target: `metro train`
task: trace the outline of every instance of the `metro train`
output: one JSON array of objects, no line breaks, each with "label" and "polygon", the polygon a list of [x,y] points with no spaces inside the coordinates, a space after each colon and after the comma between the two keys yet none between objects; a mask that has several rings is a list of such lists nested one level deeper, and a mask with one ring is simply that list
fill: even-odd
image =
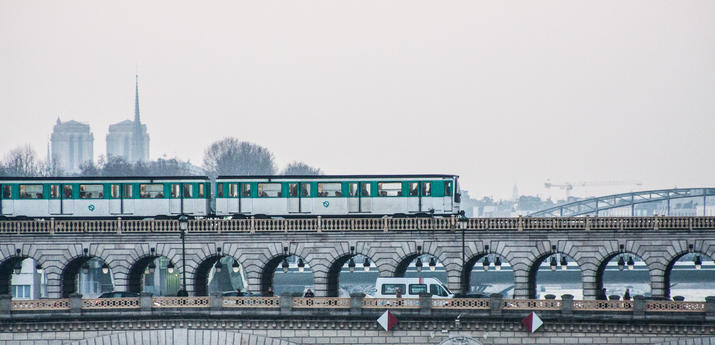
[{"label": "metro train", "polygon": [[384,216],[446,216],[459,214],[460,195],[457,175],[322,175],[300,176],[295,175],[253,176],[220,176],[213,182],[205,176],[161,177],[0,177],[0,216],[4,219],[37,218],[169,218],[178,216],[227,218],[258,217],[285,218],[297,217]]}]

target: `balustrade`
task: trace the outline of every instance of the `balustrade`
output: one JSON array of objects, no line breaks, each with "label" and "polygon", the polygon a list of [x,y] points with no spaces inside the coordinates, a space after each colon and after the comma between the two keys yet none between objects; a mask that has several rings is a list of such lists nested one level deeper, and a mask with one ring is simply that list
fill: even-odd
[{"label": "balustrade", "polygon": [[[455,217],[437,218],[327,218],[323,219],[319,218],[292,219],[197,219],[188,221],[188,232],[284,232],[321,231],[398,231],[429,230],[434,231],[459,229],[460,225]],[[565,231],[574,230],[682,230],[715,229],[715,217],[570,217],[542,218],[472,218],[466,220],[466,230],[544,231],[555,230]],[[62,219],[14,220],[0,220],[0,233],[146,233],[179,232],[179,222],[175,220],[128,220],[119,218],[112,220],[66,220]]]}]

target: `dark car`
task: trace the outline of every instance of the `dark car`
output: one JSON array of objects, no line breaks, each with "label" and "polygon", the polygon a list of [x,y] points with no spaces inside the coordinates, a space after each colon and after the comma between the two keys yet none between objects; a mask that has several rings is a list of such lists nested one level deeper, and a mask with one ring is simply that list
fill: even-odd
[{"label": "dark car", "polygon": [[262,297],[262,295],[254,293],[247,292],[243,292],[239,293],[236,291],[226,291],[228,292],[223,292],[223,296],[228,297]]},{"label": "dark car", "polygon": [[113,291],[111,292],[107,292],[102,294],[97,298],[122,298],[135,297],[139,297],[138,293],[122,291]]}]

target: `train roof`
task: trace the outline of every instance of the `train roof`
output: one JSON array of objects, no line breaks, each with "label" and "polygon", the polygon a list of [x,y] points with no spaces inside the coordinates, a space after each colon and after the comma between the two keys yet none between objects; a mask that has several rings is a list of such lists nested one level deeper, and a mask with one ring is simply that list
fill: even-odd
[{"label": "train roof", "polygon": [[209,180],[208,176],[83,176],[61,176],[39,177],[13,176],[0,176],[0,180],[5,181],[90,181],[113,180]]},{"label": "train roof", "polygon": [[388,178],[455,178],[459,175],[441,174],[397,174],[377,175],[373,174],[371,175],[222,175],[217,177],[217,179],[336,179],[359,178],[371,179]]}]

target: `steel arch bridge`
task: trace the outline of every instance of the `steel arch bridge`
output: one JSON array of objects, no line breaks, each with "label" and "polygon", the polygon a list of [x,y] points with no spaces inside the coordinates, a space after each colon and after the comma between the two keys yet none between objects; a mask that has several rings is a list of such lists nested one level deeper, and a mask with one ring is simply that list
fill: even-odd
[{"label": "steel arch bridge", "polygon": [[680,188],[642,191],[610,195],[582,200],[568,203],[535,212],[528,215],[530,217],[566,217],[588,215],[593,215],[598,216],[600,211],[626,207],[631,207],[631,216],[635,216],[635,205],[667,201],[667,215],[670,215],[670,200],[674,199],[693,198],[702,198],[703,206],[703,213],[705,213],[708,196],[715,196],[715,188],[705,188]]}]

